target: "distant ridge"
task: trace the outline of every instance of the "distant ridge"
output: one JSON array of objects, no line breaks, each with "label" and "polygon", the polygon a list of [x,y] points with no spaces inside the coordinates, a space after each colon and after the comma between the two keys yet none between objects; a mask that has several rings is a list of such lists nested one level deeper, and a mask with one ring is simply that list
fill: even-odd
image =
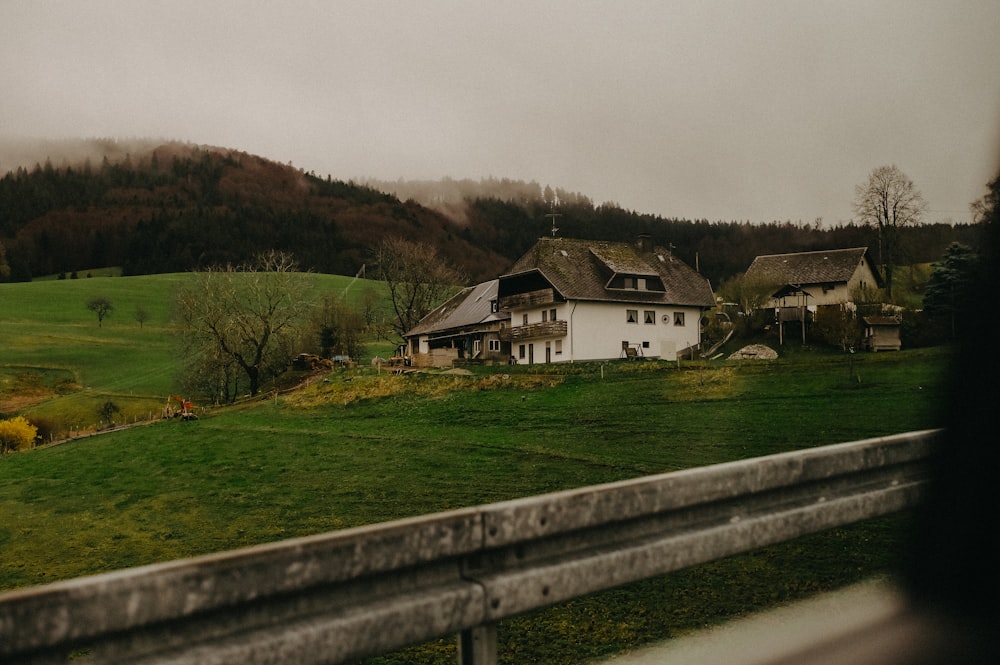
[{"label": "distant ridge", "polygon": [[[24,281],[34,276],[120,265],[126,275],[184,271],[226,262],[243,262],[266,248],[291,252],[303,268],[330,274],[355,275],[363,264],[374,277],[373,250],[384,237],[398,236],[433,246],[441,257],[466,276],[469,284],[496,278],[539,239],[554,234],[569,238],[632,241],[643,233],[707,277],[714,287],[747,269],[757,255],[877,246],[874,230],[853,224],[827,227],[787,222],[760,224],[667,218],[624,209],[615,203],[594,204],[586,195],[531,181],[492,177],[478,180],[445,178],[437,181],[338,180],[237,150],[177,141],[105,138],[27,141],[0,138],[0,280]],[[910,263],[937,261],[952,241],[976,247],[978,230],[975,226],[935,224],[902,229]]]}]

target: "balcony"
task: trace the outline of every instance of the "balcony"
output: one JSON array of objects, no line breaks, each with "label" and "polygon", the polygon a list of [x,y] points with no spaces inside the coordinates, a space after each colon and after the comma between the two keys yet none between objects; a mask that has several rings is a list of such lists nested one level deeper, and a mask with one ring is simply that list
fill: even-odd
[{"label": "balcony", "polygon": [[539,306],[551,304],[558,302],[556,298],[554,289],[550,288],[514,294],[501,298],[499,304],[500,310],[509,310],[517,308]]},{"label": "balcony", "polygon": [[500,332],[500,337],[502,341],[517,341],[542,338],[562,337],[567,334],[567,322],[563,320],[550,321],[502,329]]}]

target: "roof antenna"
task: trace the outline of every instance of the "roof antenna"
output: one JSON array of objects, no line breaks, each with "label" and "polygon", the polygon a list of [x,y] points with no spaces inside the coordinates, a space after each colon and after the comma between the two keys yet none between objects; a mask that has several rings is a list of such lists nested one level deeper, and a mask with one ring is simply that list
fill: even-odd
[{"label": "roof antenna", "polygon": [[560,213],[549,213],[544,216],[551,218],[552,227],[551,228],[551,233],[552,237],[555,237],[557,232],[559,229],[555,226],[555,222],[556,218],[562,216]]}]

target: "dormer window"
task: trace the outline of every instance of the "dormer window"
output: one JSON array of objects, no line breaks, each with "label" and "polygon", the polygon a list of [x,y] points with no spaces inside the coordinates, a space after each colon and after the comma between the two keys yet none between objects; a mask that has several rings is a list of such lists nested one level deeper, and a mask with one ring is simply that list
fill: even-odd
[{"label": "dormer window", "polygon": [[625,275],[619,274],[612,277],[612,279],[607,283],[606,288],[619,290],[638,291],[646,291],[661,292],[664,290],[662,282],[659,278],[654,275]]}]

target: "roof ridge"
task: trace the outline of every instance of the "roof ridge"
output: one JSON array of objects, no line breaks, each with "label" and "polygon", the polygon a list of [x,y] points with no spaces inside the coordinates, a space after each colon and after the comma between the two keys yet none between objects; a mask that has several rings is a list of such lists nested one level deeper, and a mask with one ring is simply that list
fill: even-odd
[{"label": "roof ridge", "polygon": [[812,250],[795,252],[787,252],[783,253],[758,255],[758,258],[790,256],[809,254],[815,254],[837,252],[845,252],[868,251],[868,247],[859,246],[859,247],[816,250]]}]

